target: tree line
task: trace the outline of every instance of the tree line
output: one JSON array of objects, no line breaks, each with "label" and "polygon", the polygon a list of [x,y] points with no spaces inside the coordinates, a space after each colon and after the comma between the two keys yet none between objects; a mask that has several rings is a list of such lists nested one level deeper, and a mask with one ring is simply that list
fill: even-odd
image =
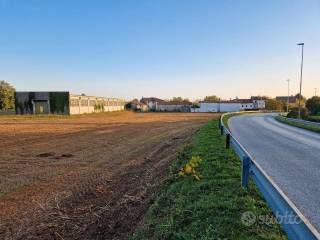
[{"label": "tree line", "polygon": [[[5,111],[13,109],[15,108],[14,97],[15,89],[12,85],[2,79],[0,82],[0,111]],[[307,99],[305,97],[301,96],[302,101],[301,102],[302,107],[301,114],[302,118],[306,118],[309,116],[320,116],[320,97],[317,96]],[[264,97],[266,100],[266,110],[271,110],[286,111],[287,104],[286,102],[277,100],[273,98]],[[298,114],[298,100],[294,103],[290,103],[289,106],[290,111],[288,115],[290,117],[296,117]],[[215,95],[214,95],[204,97],[204,101],[210,101],[217,102],[221,99]],[[180,97],[174,97],[169,101],[179,101],[177,102],[189,101],[189,99]],[[300,95],[298,93],[295,99],[299,99]],[[197,101],[193,104],[197,105]]]},{"label": "tree line", "polygon": [[5,111],[14,109],[15,105],[14,100],[15,88],[7,82],[3,80],[1,80],[0,83],[0,109],[1,111]]}]

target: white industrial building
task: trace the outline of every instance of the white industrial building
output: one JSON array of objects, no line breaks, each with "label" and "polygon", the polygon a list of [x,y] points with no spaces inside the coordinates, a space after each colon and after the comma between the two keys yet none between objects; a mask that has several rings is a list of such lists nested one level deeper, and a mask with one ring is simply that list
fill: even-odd
[{"label": "white industrial building", "polygon": [[102,112],[120,111],[124,110],[125,102],[124,100],[115,98],[95,97],[94,96],[72,95],[70,95],[70,114],[81,114],[85,113]]},{"label": "white industrial building", "polygon": [[238,99],[227,101],[214,102],[210,101],[200,101],[199,103],[200,107],[198,108],[193,108],[192,111],[195,112],[233,112],[251,110],[257,110],[264,109],[265,107],[265,100],[263,99],[255,99],[255,97],[250,98],[252,99]]}]

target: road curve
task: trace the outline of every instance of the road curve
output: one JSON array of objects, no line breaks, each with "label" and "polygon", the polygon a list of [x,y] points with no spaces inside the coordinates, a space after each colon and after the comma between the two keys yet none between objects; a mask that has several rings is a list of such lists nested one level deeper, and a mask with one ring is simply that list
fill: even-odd
[{"label": "road curve", "polygon": [[242,144],[255,160],[293,202],[304,215],[315,227],[320,232],[320,189],[319,185],[320,181],[320,134],[281,123],[274,119],[274,114],[256,114],[254,115],[245,115],[233,117],[228,122],[230,130],[235,138]]}]

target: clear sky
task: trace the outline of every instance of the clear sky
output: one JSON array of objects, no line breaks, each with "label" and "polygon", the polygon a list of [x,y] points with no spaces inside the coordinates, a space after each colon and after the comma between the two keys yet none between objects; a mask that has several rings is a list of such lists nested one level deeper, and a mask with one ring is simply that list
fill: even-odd
[{"label": "clear sky", "polygon": [[312,96],[316,87],[320,96],[320,0],[219,0],[85,0],[0,0],[0,78],[8,81],[19,90],[67,90],[73,93],[85,93],[89,95],[109,96],[126,98],[155,96],[165,98],[176,96],[188,97],[193,99],[215,94],[223,98],[246,97],[253,95],[265,95],[274,96],[287,94],[287,79],[291,78],[291,92],[298,93],[301,52],[297,42],[305,42],[305,59],[303,95]]}]

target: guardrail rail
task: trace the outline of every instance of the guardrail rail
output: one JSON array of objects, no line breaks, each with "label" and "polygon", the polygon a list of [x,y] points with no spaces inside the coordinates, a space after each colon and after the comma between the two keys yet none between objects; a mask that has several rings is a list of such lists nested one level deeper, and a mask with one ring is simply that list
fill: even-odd
[{"label": "guardrail rail", "polygon": [[[303,215],[294,204],[283,192],[254,159],[250,155],[224,124],[223,119],[226,115],[233,114],[238,114],[233,112],[224,114],[220,117],[219,126],[222,135],[226,135],[226,148],[232,147],[242,161],[241,176],[241,185],[246,188],[248,187],[250,176],[266,200],[269,206],[272,210],[275,216],[281,216],[281,224],[287,235],[290,240],[313,240],[320,239],[320,234],[316,229]],[[292,223],[292,219],[295,219],[294,223]]]}]

